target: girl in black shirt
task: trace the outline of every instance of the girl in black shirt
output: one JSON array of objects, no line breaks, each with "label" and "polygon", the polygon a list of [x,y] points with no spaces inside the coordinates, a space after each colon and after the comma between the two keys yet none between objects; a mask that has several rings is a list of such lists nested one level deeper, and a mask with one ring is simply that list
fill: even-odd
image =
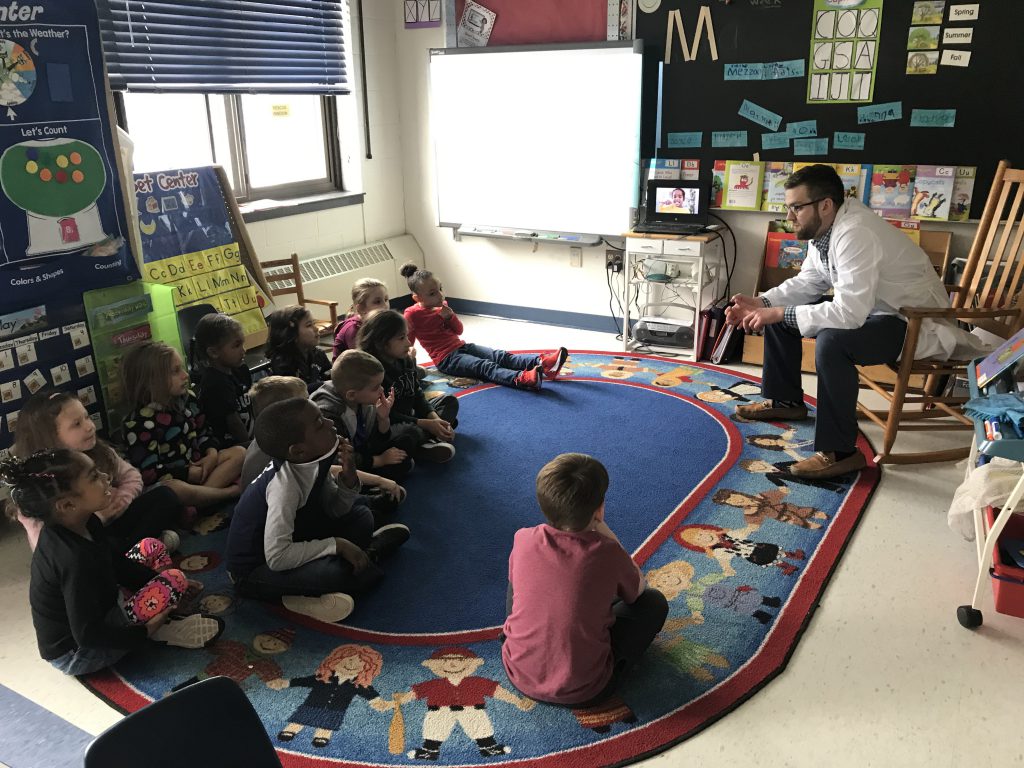
[{"label": "girl in black shirt", "polygon": [[252,382],[251,374],[245,362],[244,333],[241,324],[230,316],[220,313],[210,313],[199,320],[190,343],[189,357],[192,381],[196,387],[200,409],[207,417],[207,424],[222,447],[248,444],[252,435],[253,415],[248,392]]},{"label": "girl in black shirt", "polygon": [[[110,479],[82,452],[59,449],[37,452],[25,460],[7,459],[0,461],[0,480],[12,486],[11,497],[25,515],[45,522],[32,558],[29,597],[40,656],[62,671],[74,675],[87,674],[109,666],[150,638],[181,647],[200,647],[217,638],[224,627],[220,619],[198,615],[169,621],[169,616],[190,586],[196,592],[202,585],[189,583],[183,572],[173,568],[161,541],[145,538],[126,555],[113,551],[105,538],[101,521],[93,514],[110,503]],[[156,574],[152,567],[164,568]]]}]

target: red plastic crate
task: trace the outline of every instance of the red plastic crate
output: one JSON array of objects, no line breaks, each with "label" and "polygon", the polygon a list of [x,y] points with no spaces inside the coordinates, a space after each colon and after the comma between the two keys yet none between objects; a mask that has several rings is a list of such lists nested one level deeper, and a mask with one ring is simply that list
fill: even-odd
[{"label": "red plastic crate", "polygon": [[[992,580],[995,607],[998,613],[1024,618],[1024,570],[1011,563],[1007,563],[996,545],[993,557]],[[1013,514],[1003,530],[1001,537],[1024,539],[1024,515]],[[986,518],[990,530],[997,512],[989,506],[986,510]]]}]

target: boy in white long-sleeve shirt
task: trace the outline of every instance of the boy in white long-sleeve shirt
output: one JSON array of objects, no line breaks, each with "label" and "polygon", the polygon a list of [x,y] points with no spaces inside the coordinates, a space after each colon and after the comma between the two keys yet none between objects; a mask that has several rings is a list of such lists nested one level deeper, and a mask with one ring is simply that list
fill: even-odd
[{"label": "boy in white long-sleeve shirt", "polygon": [[[257,599],[282,601],[288,609],[331,623],[345,618],[355,608],[352,596],[368,590],[383,577],[377,562],[395,551],[410,536],[407,526],[393,523],[373,531],[373,517],[356,476],[350,444],[339,440],[333,424],[310,401],[297,397],[270,405],[256,418],[255,441],[273,461],[244,492],[233,515],[227,543],[227,568],[240,594]],[[336,478],[332,467],[336,455],[342,464]]]}]

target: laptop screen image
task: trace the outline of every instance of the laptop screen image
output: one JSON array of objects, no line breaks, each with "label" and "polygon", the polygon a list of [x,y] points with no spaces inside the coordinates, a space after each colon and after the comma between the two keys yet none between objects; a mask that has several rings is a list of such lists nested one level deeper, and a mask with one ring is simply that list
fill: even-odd
[{"label": "laptop screen image", "polygon": [[707,196],[699,182],[695,181],[663,180],[653,180],[648,182],[646,216],[646,221],[704,226],[707,222]]}]

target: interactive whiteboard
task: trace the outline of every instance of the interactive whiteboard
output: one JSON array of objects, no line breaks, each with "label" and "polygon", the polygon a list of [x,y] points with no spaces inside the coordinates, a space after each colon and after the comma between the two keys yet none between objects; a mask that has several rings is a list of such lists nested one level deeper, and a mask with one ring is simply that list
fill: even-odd
[{"label": "interactive whiteboard", "polygon": [[434,146],[438,221],[441,226],[484,225],[531,231],[567,232],[614,236],[628,230],[638,187],[642,70],[641,44],[631,41],[553,46],[515,46],[492,48],[435,49],[430,52],[430,115]]}]

